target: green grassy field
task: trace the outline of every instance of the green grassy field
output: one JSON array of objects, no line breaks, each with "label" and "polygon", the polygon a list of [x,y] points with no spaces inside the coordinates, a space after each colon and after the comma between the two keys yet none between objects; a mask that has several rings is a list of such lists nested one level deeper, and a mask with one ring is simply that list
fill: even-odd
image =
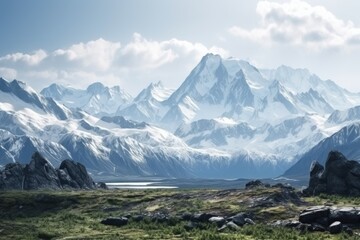
[{"label": "green grassy field", "polygon": [[[257,200],[271,196],[281,196],[281,190],[276,188],[267,189],[239,190],[107,190],[85,191],[14,191],[0,192],[0,239],[208,239],[347,239],[359,239],[356,234],[351,236],[344,233],[337,235],[331,235],[327,233],[311,233],[266,225],[272,221],[284,219],[297,219],[299,212],[306,207],[325,203],[330,204],[351,206],[360,204],[360,198],[345,198],[329,196],[322,196],[303,199],[302,204],[294,204],[293,202],[284,200],[270,206],[258,206],[254,204]],[[194,230],[186,231],[184,227],[186,223],[175,218],[186,212],[192,213],[209,212],[222,216],[229,216],[241,212],[248,212],[257,225],[246,225],[236,232],[228,230],[219,234],[216,226],[211,224],[204,224]],[[110,216],[123,216],[129,214],[134,215],[159,212],[174,216],[174,220],[163,223],[153,222],[146,218],[140,222],[131,221],[124,227],[105,226],[99,222],[103,219]]]}]

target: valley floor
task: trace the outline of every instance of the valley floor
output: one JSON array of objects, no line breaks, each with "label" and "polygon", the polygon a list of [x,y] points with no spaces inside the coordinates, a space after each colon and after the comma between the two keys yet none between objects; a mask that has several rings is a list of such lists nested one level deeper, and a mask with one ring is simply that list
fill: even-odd
[{"label": "valley floor", "polygon": [[[306,198],[299,198],[291,191],[272,187],[268,188],[221,190],[184,190],[180,189],[132,190],[61,191],[12,191],[0,192],[0,239],[160,239],[304,239],[359,239],[359,229],[355,228],[352,236],[345,233],[332,235],[327,232],[310,232],[272,226],[271,224],[278,220],[292,219],[297,220],[301,210],[316,205],[355,206],[360,204],[360,198],[347,198],[331,196],[325,196]],[[252,225],[245,225],[237,231],[226,230],[220,233],[216,225],[205,223],[191,230],[186,228],[187,222],[179,219],[185,213],[211,213],[219,216],[228,217],[240,212],[247,213],[256,224]],[[150,217],[137,222],[131,219],[127,225],[119,227],[104,225],[99,222],[110,216],[152,216],[156,214],[162,214],[169,216],[171,220],[163,222],[152,221]]]}]

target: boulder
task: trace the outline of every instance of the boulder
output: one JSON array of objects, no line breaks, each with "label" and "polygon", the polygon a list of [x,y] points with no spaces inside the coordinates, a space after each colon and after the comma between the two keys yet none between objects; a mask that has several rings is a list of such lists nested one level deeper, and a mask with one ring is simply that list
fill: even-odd
[{"label": "boulder", "polygon": [[240,229],[240,228],[237,224],[232,221],[231,221],[227,223],[226,226],[228,228],[231,230],[235,230],[235,231]]},{"label": "boulder", "polygon": [[245,220],[245,218],[248,216],[244,213],[239,213],[229,218],[228,219],[228,220],[233,222],[234,223],[238,226],[242,226],[246,223]]},{"label": "boulder", "polygon": [[223,226],[226,222],[226,220],[222,217],[212,217],[208,220],[210,223],[214,223],[219,227]]},{"label": "boulder", "polygon": [[336,221],[332,223],[329,227],[329,232],[332,234],[337,234],[341,232],[342,231],[342,227],[343,227],[341,222],[340,221]]},{"label": "boulder", "polygon": [[191,221],[189,220],[193,219],[193,215],[190,213],[183,213],[180,218],[185,221]]},{"label": "boulder", "polygon": [[197,222],[205,222],[209,221],[210,218],[214,217],[214,214],[208,213],[201,213],[193,215],[192,219],[190,220]]},{"label": "boulder", "polygon": [[107,183],[101,182],[97,182],[96,184],[96,188],[106,190],[108,190],[108,188],[106,184]]},{"label": "boulder", "polygon": [[291,220],[278,220],[276,221],[272,223],[271,222],[271,226],[278,227],[295,228],[297,228],[301,223],[299,221]]},{"label": "boulder", "polygon": [[107,225],[116,226],[120,227],[126,225],[128,222],[128,218],[124,217],[109,217],[101,221],[102,224]]},{"label": "boulder", "polygon": [[359,222],[360,220],[360,218],[359,211],[353,207],[341,207],[343,208],[333,209],[330,212],[330,221],[335,222],[335,221],[339,221],[343,223],[349,223],[354,224]]},{"label": "boulder", "polygon": [[245,224],[254,225],[255,225],[255,222],[250,218],[245,218],[244,221],[245,219]]},{"label": "boulder", "polygon": [[330,214],[330,210],[329,207],[319,206],[315,206],[317,207],[312,207],[304,210],[299,216],[299,221],[302,223],[309,223],[307,224],[318,223],[323,224],[323,222],[328,220]]},{"label": "boulder", "polygon": [[310,169],[310,177],[309,184],[308,188],[304,190],[304,194],[309,196],[312,195],[318,195],[322,193],[331,194],[345,195],[360,196],[360,163],[356,161],[351,160],[347,160],[344,155],[337,151],[331,151],[328,156],[324,167],[317,162],[313,162]]}]

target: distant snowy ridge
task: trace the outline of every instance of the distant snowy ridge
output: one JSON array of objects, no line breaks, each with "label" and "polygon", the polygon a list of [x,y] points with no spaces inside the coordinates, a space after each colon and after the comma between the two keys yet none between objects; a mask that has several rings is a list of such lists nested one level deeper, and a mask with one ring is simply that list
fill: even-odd
[{"label": "distant snowy ridge", "polygon": [[64,86],[56,84],[53,84],[48,87],[43,89],[41,93],[43,96],[52,98],[70,108],[81,108],[82,110],[94,115],[100,114],[110,114],[115,113],[118,108],[131,102],[132,98],[130,94],[127,93],[122,89],[118,86],[115,86],[110,88],[105,86],[100,82],[96,82],[88,86],[87,90],[82,90]]},{"label": "distant snowy ridge", "polygon": [[[43,97],[22,83],[20,91],[0,91],[0,147],[0,151],[7,157],[1,158],[0,165],[15,161],[28,161],[33,152],[38,151],[56,167],[63,159],[70,158],[80,162],[86,166],[88,170],[97,175],[144,176],[191,177],[261,177],[266,168],[266,176],[274,176],[280,173],[290,165],[288,161],[271,157],[264,161],[261,156],[248,152],[239,152],[231,154],[213,149],[197,149],[190,147],[181,139],[167,131],[145,123],[140,123],[117,116],[113,117],[109,116],[98,118],[80,110],[72,110],[60,105],[51,99]],[[0,78],[0,84],[5,86],[17,83],[17,81],[9,82]],[[67,114],[63,118],[56,110],[60,109]],[[49,101],[54,103],[53,108],[49,108]],[[24,96],[32,96],[24,101]]]}]

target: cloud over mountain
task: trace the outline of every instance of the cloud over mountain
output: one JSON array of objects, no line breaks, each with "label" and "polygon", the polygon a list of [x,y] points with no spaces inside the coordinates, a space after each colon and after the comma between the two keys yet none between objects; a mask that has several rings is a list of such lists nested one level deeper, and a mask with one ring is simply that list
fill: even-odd
[{"label": "cloud over mountain", "polygon": [[95,81],[101,81],[109,85],[114,85],[119,84],[125,86],[131,90],[134,86],[134,82],[144,85],[156,80],[161,76],[172,76],[171,80],[163,79],[169,85],[176,84],[180,79],[173,79],[175,69],[183,68],[189,66],[188,72],[194,64],[205,54],[209,52],[218,53],[227,56],[226,50],[215,46],[208,47],[200,43],[195,43],[174,38],[168,40],[158,41],[147,39],[138,33],[134,33],[131,41],[123,44],[119,42],[110,41],[102,38],[85,42],[77,43],[65,48],[60,48],[50,52],[40,49],[30,53],[23,53],[19,52],[0,56],[0,75],[6,78],[12,78],[27,79],[34,87],[39,89],[52,82],[56,82],[81,87],[86,86]]},{"label": "cloud over mountain", "polygon": [[246,29],[240,26],[234,26],[229,29],[230,33],[236,36],[267,44],[277,43],[282,44],[288,44],[302,46],[315,50],[330,48],[356,45],[360,44],[360,28],[355,26],[353,22],[340,19],[331,12],[322,6],[314,6],[304,1],[298,0],[291,0],[293,1],[281,3],[265,1],[260,1],[257,5],[256,11],[260,18],[260,26],[250,29]]}]

